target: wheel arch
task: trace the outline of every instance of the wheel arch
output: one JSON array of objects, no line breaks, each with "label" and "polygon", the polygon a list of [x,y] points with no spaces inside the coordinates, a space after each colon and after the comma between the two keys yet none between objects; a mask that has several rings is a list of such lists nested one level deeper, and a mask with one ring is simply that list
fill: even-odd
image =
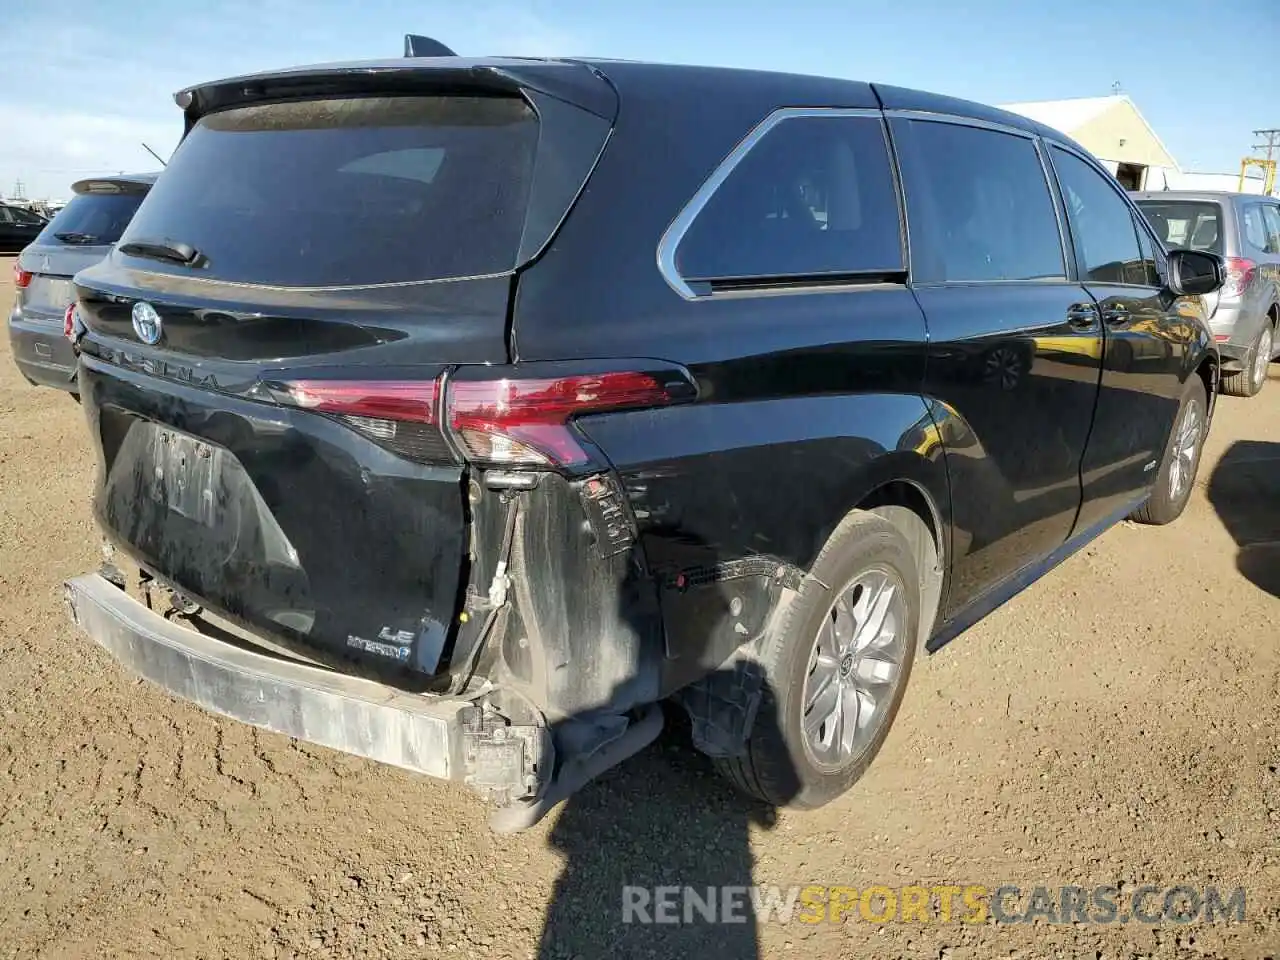
[{"label": "wheel arch", "polygon": [[950,494],[940,447],[932,457],[913,451],[894,451],[869,464],[845,499],[847,509],[823,528],[814,552],[815,556],[849,515],[858,510],[879,514],[898,528],[910,546],[920,575],[921,605],[920,648],[932,634],[949,586],[951,549]]}]

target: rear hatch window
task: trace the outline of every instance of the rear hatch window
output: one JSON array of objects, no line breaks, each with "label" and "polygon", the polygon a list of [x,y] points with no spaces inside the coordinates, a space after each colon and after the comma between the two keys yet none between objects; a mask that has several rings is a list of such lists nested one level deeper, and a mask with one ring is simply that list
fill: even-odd
[{"label": "rear hatch window", "polygon": [[117,193],[86,193],[76,195],[50,222],[42,232],[36,242],[45,246],[68,246],[111,245],[118,241],[143,200],[143,192]]},{"label": "rear hatch window", "polygon": [[[517,262],[538,141],[538,116],[521,98],[441,96],[325,99],[246,106],[206,115],[191,129],[122,239],[129,242],[179,242],[198,250],[201,276],[238,283],[305,287],[378,285],[491,275],[513,270]],[[188,273],[188,269],[148,260],[148,269]]]},{"label": "rear hatch window", "polygon": [[1188,249],[1223,254],[1222,210],[1219,204],[1207,201],[1159,200],[1139,200],[1138,205],[1167,249]]}]

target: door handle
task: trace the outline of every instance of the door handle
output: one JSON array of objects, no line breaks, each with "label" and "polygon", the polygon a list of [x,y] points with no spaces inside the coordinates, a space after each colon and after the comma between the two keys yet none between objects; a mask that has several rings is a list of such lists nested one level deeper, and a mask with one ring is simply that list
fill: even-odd
[{"label": "door handle", "polygon": [[1103,313],[1103,318],[1106,323],[1110,325],[1120,325],[1129,322],[1131,315],[1127,307],[1118,305],[1107,308]]},{"label": "door handle", "polygon": [[1077,328],[1087,328],[1092,326],[1097,319],[1097,309],[1091,304],[1074,304],[1067,310],[1067,320],[1070,325]]}]

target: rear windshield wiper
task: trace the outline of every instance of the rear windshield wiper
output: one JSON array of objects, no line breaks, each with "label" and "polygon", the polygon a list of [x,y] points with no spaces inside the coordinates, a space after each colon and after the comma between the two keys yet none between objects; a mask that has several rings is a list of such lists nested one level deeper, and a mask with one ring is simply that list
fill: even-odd
[{"label": "rear windshield wiper", "polygon": [[55,234],[56,238],[68,244],[95,244],[103,242],[98,236],[85,233],[75,232],[60,232]]},{"label": "rear windshield wiper", "polygon": [[204,263],[204,257],[198,250],[187,244],[163,240],[153,240],[141,239],[122,244],[119,249],[123,254],[193,266]]}]

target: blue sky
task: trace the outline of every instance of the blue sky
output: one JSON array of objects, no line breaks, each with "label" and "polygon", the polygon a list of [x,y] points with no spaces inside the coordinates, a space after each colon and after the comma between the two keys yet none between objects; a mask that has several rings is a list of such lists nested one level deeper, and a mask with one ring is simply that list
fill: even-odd
[{"label": "blue sky", "polygon": [[1252,129],[1280,126],[1280,104],[1273,85],[1280,42],[1280,4],[1273,0],[1130,0],[1126,2],[1034,0],[736,0],[650,0],[638,4],[613,0],[213,0],[185,3],[150,0],[43,0],[9,9],[2,22],[8,53],[0,59],[0,194],[8,194],[21,176],[28,196],[63,196],[70,181],[95,172],[154,168],[139,140],[168,155],[181,131],[172,91],[203,80],[301,63],[399,55],[406,31],[436,36],[462,54],[590,55],[776,69],[882,81],[993,103],[1106,95],[1118,81],[1185,169],[1231,172],[1253,143]]}]

